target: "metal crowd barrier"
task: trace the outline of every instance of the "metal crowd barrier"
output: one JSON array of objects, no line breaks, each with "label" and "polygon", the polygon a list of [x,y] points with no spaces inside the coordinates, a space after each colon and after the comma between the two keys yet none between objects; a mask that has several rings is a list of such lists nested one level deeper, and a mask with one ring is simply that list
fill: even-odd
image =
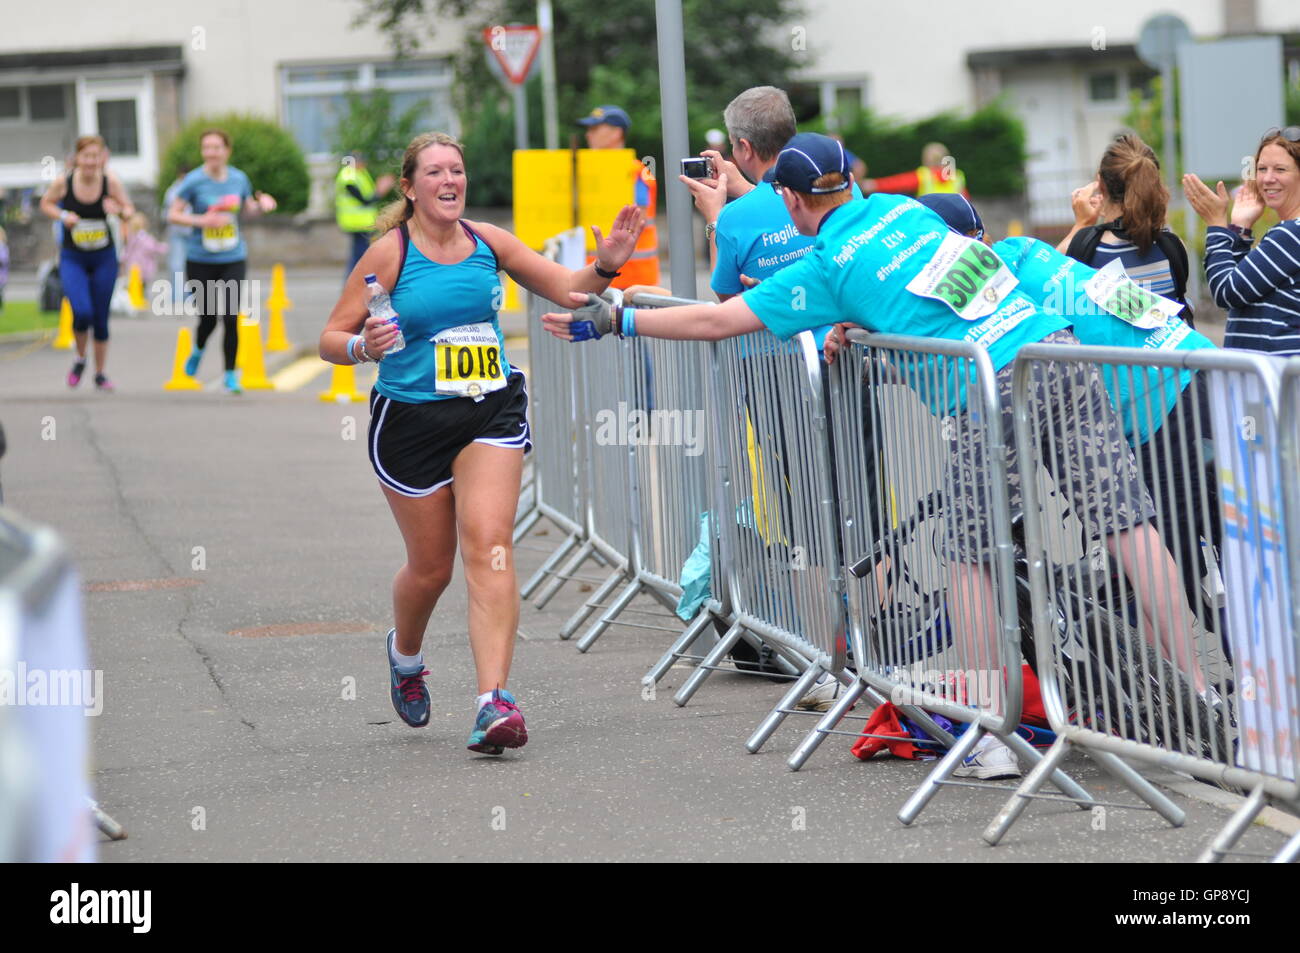
[{"label": "metal crowd barrier", "polygon": [[683,684],[673,700],[683,706],[741,639],[751,636],[770,648],[796,679],[746,745],[756,752],[821,674],[842,670],[845,652],[841,562],[836,547],[836,513],[829,480],[829,458],[819,356],[809,333],[784,343],[765,331],[711,345],[718,463],[714,510],[719,546],[715,577],[727,594],[732,624]]},{"label": "metal crowd barrier", "polygon": [[11,512],[0,509],[0,679],[6,683],[0,694],[0,861],[90,861],[95,857],[88,772],[89,746],[86,712],[93,701],[102,706],[102,677],[96,684],[87,668],[78,578],[54,532],[28,524]]},{"label": "metal crowd barrier", "polygon": [[[911,824],[943,785],[996,787],[985,782],[953,781],[950,777],[986,734],[1012,747],[1023,763],[1035,764],[1041,757],[1017,732],[1022,708],[1021,649],[999,397],[987,352],[967,343],[851,332],[829,376],[835,481],[840,510],[841,549],[855,576],[847,582],[856,679],[790,757],[789,766],[796,771],[828,734],[852,734],[834,728],[864,694],[873,699],[889,698],[938,745],[949,749],[900,812],[900,821]],[[1058,771],[1051,780],[1070,796],[1086,796],[1078,785]],[[972,525],[971,512],[987,515],[982,532]],[[951,731],[925,712],[950,720]]]},{"label": "metal crowd barrier", "polygon": [[[544,517],[566,536],[521,589],[521,598],[529,598],[550,577],[557,588],[563,581],[556,568],[584,541],[586,508],[584,463],[578,454],[583,444],[580,428],[578,350],[546,333],[541,326],[540,315],[558,307],[530,292],[527,305],[529,345],[529,408],[534,445],[538,451],[532,455],[533,479],[532,506],[517,522],[513,537],[517,544]],[[575,248],[582,253],[581,237],[568,233],[548,242],[545,254],[553,260],[573,260]],[[550,589],[539,607],[555,593]]]},{"label": "metal crowd barrier", "polygon": [[[1080,748],[1176,827],[1184,813],[1121,759],[1170,768],[1210,782],[1255,792],[1203,859],[1221,856],[1270,797],[1296,803],[1297,721],[1294,630],[1288,587],[1278,447],[1278,379],[1268,358],[1237,351],[1150,352],[1134,349],[1041,345],[1023,347],[1016,363],[1013,400],[1021,472],[1036,475],[1023,481],[1025,534],[1038,669],[1044,705],[1057,740],[1043,761],[1027,776],[983,836],[996,844],[1071,748]],[[1043,492],[1046,471],[1077,491],[1071,495]],[[1077,431],[1064,432],[1063,408],[1071,408],[1082,424]],[[1103,384],[1112,400],[1089,400]],[[1217,457],[1209,470],[1208,447]]]},{"label": "metal crowd barrier", "polygon": [[[611,575],[584,608],[605,610],[580,638],[576,646],[584,653],[629,606],[638,593],[649,593],[671,610],[683,594],[679,579],[684,565],[701,538],[701,519],[707,519],[710,506],[709,415],[707,409],[707,347],[704,343],[635,338],[620,343],[618,366],[623,380],[616,400],[591,405],[597,446],[613,446],[626,454],[630,470],[625,496],[630,518],[630,565],[623,588],[609,606],[601,604],[622,577]],[[677,658],[689,657],[684,653],[711,621],[712,612],[699,612],[668,653],[667,665],[654,667],[648,680],[655,682]],[[670,306],[683,301],[645,295],[633,302],[639,307]],[[622,621],[623,626],[675,632],[681,627]],[[569,636],[587,616],[582,612],[567,623],[560,636]],[[593,360],[608,367],[607,348],[589,350]]]}]

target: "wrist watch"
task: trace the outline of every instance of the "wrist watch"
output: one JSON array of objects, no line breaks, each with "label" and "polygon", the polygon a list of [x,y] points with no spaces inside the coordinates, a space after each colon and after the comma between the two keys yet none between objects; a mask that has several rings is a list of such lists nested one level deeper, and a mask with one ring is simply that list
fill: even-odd
[{"label": "wrist watch", "polygon": [[711,240],[716,232],[716,222],[707,222],[704,229],[704,234],[706,241]]},{"label": "wrist watch", "polygon": [[1253,236],[1250,228],[1241,226],[1234,224],[1229,224],[1228,229],[1238,239],[1243,239],[1247,241],[1253,241]]}]

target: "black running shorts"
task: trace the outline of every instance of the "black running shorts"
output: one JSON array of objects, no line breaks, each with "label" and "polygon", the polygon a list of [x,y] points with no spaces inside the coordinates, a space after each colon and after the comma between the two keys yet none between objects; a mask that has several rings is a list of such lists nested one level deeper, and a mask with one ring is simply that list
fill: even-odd
[{"label": "black running shorts", "polygon": [[368,452],[373,467],[381,483],[403,496],[424,497],[452,482],[452,463],[462,449],[474,442],[510,449],[532,450],[531,436],[527,418],[527,394],[523,375],[516,372],[509,377],[506,387],[492,393],[477,402],[465,396],[421,403],[407,403],[391,399],[373,390],[370,399],[371,417],[368,436]]}]

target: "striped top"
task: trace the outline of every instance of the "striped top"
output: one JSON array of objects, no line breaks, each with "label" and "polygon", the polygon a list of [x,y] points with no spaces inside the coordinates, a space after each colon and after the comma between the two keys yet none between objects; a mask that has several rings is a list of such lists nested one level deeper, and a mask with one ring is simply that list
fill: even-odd
[{"label": "striped top", "polygon": [[1100,242],[1096,248],[1091,261],[1084,263],[1099,270],[1117,258],[1130,279],[1146,290],[1170,298],[1174,297],[1175,285],[1169,262],[1159,245],[1153,243],[1144,256],[1133,242],[1123,241],[1116,243]]},{"label": "striped top", "polygon": [[1208,227],[1206,245],[1206,271],[1214,300],[1229,313],[1224,347],[1263,351],[1279,356],[1300,355],[1300,220],[1287,220],[1268,231],[1252,251],[1250,238],[1238,237],[1226,227]]}]

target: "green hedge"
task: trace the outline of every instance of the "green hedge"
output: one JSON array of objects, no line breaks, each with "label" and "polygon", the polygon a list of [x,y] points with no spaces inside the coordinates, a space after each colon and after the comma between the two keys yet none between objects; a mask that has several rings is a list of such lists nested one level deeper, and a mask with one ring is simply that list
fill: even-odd
[{"label": "green hedge", "polygon": [[[984,107],[967,117],[946,113],[911,123],[880,117],[866,110],[841,118],[838,131],[843,135],[845,144],[867,164],[869,177],[882,177],[918,168],[923,145],[935,140],[947,146],[965,176],[968,190],[975,196],[996,197],[1020,195],[1024,192],[1025,134],[1022,122],[998,102]],[[825,131],[824,119],[801,125],[806,130]]]},{"label": "green hedge", "polygon": [[249,115],[227,114],[211,117],[200,117],[188,123],[165,150],[159,172],[158,190],[159,202],[183,164],[195,169],[201,165],[200,135],[205,129],[218,128],[226,132],[231,142],[230,164],[247,174],[254,190],[269,193],[277,200],[279,213],[296,213],[306,208],[309,199],[310,181],[306,162],[300,149],[291,134],[272,121]]}]

